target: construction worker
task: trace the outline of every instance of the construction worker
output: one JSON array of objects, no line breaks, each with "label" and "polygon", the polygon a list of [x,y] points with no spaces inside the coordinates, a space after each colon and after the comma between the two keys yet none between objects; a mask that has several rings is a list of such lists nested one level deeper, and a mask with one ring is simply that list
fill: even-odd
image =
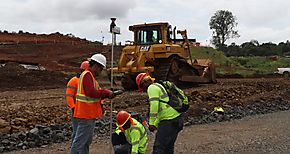
[{"label": "construction worker", "polygon": [[154,79],[149,74],[145,73],[140,73],[136,78],[136,82],[140,91],[147,92],[149,99],[150,106],[149,119],[149,130],[152,131],[158,130],[157,131],[153,148],[153,154],[174,154],[174,144],[177,138],[178,134],[183,128],[183,121],[182,114],[177,111],[166,103],[163,102],[169,102],[169,98],[165,89],[162,85],[158,83],[154,83]]},{"label": "construction worker", "polygon": [[135,119],[131,117],[131,116],[128,112],[124,111],[119,111],[116,117],[117,125],[117,127],[116,132],[112,134],[112,143],[114,147],[115,154],[129,154],[127,153],[136,154],[143,154],[147,151],[146,150],[148,142],[148,136],[146,131],[143,125]]},{"label": "construction worker", "polygon": [[153,35],[153,31],[152,30],[148,30],[147,32],[147,36],[146,40],[147,38],[147,43],[156,43],[157,41],[157,40]]},{"label": "construction worker", "polygon": [[106,89],[101,89],[98,83],[94,78],[99,75],[106,66],[106,57],[101,54],[94,54],[89,60],[89,65],[90,63],[89,69],[85,70],[80,76],[76,98],[76,102],[74,110],[74,117],[77,123],[77,127],[75,136],[72,144],[70,154],[89,154],[89,145],[91,144],[95,125],[96,118],[100,118],[102,115],[101,100],[105,98],[113,98],[115,94],[111,91]]},{"label": "construction worker", "polygon": [[[72,78],[71,78],[67,84],[66,93],[66,99],[68,106],[71,110],[71,119],[73,131],[72,134],[72,142],[75,136],[77,124],[76,121],[73,116],[74,112],[75,102],[77,90],[80,76],[80,73],[78,73]],[[89,68],[89,61],[83,61],[80,67],[80,71],[81,73],[87,69]]]}]

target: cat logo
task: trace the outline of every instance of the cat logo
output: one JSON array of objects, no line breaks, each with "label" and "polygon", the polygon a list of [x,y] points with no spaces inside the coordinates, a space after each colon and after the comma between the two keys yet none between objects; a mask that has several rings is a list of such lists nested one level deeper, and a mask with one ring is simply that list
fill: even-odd
[{"label": "cat logo", "polygon": [[141,46],[139,51],[142,52],[149,51],[150,50],[150,46]]}]

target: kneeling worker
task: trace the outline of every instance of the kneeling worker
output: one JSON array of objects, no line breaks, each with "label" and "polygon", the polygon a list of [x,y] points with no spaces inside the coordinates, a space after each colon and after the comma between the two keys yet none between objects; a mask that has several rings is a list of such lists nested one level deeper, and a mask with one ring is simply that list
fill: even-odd
[{"label": "kneeling worker", "polygon": [[118,126],[115,133],[112,134],[112,143],[114,147],[115,154],[129,154],[127,153],[136,154],[144,154],[146,151],[147,146],[148,142],[148,136],[145,129],[143,125],[135,119],[131,117],[131,116],[128,112],[124,111],[120,111],[117,115],[116,117],[117,125]]}]

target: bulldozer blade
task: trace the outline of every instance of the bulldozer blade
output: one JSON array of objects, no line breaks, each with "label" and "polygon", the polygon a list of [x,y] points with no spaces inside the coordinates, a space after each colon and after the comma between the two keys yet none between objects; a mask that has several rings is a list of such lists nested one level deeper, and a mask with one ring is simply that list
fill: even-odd
[{"label": "bulldozer blade", "polygon": [[183,76],[180,78],[181,81],[190,82],[206,83],[210,83],[211,82],[210,79],[199,76]]}]

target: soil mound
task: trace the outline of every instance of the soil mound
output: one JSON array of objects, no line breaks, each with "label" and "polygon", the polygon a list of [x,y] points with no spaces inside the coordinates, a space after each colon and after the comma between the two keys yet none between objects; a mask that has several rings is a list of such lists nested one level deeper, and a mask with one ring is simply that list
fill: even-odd
[{"label": "soil mound", "polygon": [[17,89],[17,90],[22,89],[28,89],[28,90],[48,88],[56,88],[61,86],[65,86],[66,83],[68,79],[68,76],[60,72],[56,72],[44,70],[30,70],[25,68],[19,64],[17,63],[10,62],[5,65],[6,66],[0,67],[0,91],[10,90]]}]

